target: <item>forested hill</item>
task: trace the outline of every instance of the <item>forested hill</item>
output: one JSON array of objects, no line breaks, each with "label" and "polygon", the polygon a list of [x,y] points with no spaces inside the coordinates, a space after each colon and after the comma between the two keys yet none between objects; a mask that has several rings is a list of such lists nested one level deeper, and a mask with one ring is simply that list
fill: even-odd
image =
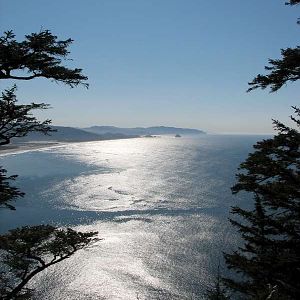
[{"label": "forested hill", "polygon": [[128,128],[123,128],[111,126],[94,126],[87,128],[83,128],[84,130],[93,133],[102,134],[111,133],[109,134],[115,133],[129,135],[165,135],[169,134],[176,135],[176,134],[187,135],[205,134],[205,132],[197,129],[181,128],[161,126],[149,127],[146,128],[142,127]]}]

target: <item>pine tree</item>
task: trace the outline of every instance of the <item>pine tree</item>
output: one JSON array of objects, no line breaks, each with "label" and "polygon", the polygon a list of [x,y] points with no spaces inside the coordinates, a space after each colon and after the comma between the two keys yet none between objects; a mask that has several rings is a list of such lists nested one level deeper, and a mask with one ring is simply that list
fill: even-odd
[{"label": "pine tree", "polygon": [[271,299],[300,299],[300,293],[300,162],[300,133],[298,129],[300,125],[300,110],[294,107],[296,117],[291,117],[297,128],[289,127],[275,120],[274,125],[278,133],[271,139],[267,139],[257,143],[254,147],[256,149],[240,167],[240,172],[237,176],[237,183],[232,189],[234,194],[245,191],[253,194],[254,204],[252,209],[244,209],[237,206],[232,208],[232,212],[237,218],[229,220],[237,228],[244,241],[244,245],[232,254],[224,254],[227,266],[242,276],[243,280],[224,279],[227,287],[244,295],[244,299],[266,299],[270,293],[270,289],[276,291]]},{"label": "pine tree", "polygon": [[[245,244],[235,251],[224,255],[227,267],[239,276],[223,278],[223,282],[228,289],[236,293],[242,299],[300,299],[300,164],[300,108],[294,107],[294,115],[290,117],[295,127],[289,127],[278,121],[273,120],[274,127],[277,133],[274,137],[257,143],[254,147],[256,152],[250,154],[245,162],[241,164],[237,176],[237,182],[232,188],[233,195],[242,192],[252,193],[254,200],[252,208],[233,207],[231,212],[233,216],[230,220],[231,224],[236,227]],[[253,81],[249,83],[250,87],[248,91],[258,88],[270,88],[270,92],[275,92],[288,82],[293,82],[300,79],[300,46],[294,48],[281,49],[282,59],[269,59],[269,66],[265,67],[269,74],[256,76]],[[290,0],[285,4],[292,5],[300,4],[300,0]]]}]

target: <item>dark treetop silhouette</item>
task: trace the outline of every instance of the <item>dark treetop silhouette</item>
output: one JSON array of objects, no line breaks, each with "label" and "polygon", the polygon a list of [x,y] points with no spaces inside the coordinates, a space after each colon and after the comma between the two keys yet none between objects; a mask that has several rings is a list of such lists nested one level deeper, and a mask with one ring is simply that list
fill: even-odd
[{"label": "dark treetop silhouette", "polygon": [[[21,42],[16,41],[14,33],[11,31],[6,31],[0,39],[0,79],[13,79],[28,80],[39,77],[51,79],[58,82],[62,82],[72,87],[82,84],[88,87],[88,84],[86,83],[87,77],[82,74],[82,69],[69,69],[61,64],[63,60],[66,60],[69,53],[68,47],[73,41],[72,39],[62,40],[64,41],[57,40],[57,36],[53,35],[50,31],[46,30],[34,34],[26,35],[25,40]],[[14,74],[14,71],[21,71],[19,70],[27,72],[24,75]]]},{"label": "dark treetop silhouette", "polygon": [[[288,82],[293,82],[300,79],[300,47],[298,46],[294,48],[281,49],[282,59],[269,59],[269,66],[265,66],[265,70],[270,71],[269,74],[265,75],[258,74],[249,85],[251,86],[247,91],[251,91],[258,88],[266,89],[265,88],[269,87],[272,93],[279,90],[282,86]],[[287,2],[286,1],[286,5],[295,5],[300,3],[300,0],[291,0]],[[298,19],[298,24],[300,24]]]}]

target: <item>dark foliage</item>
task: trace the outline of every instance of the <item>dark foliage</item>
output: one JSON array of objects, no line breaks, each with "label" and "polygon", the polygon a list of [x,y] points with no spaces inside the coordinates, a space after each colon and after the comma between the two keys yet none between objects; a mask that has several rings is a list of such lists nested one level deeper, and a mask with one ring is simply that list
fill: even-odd
[{"label": "dark foliage", "polygon": [[[281,49],[281,59],[268,59],[269,66],[265,66],[265,70],[270,73],[266,75],[259,74],[249,83],[250,87],[248,90],[248,92],[258,88],[264,89],[269,88],[271,92],[277,91],[284,85],[289,82],[293,82],[300,79],[300,47],[298,46],[294,48]],[[291,0],[285,3],[287,5],[295,5],[300,3],[300,0]],[[299,18],[298,20],[297,24],[300,24]]]},{"label": "dark foliage", "polygon": [[46,109],[49,107],[47,104],[41,103],[38,104],[34,103],[23,105],[18,105],[16,95],[15,93],[16,89],[16,85],[12,88],[4,91],[0,99],[0,146],[3,145],[9,144],[12,138],[18,137],[22,137],[26,136],[30,132],[37,131],[46,134],[51,131],[51,127],[49,126],[51,122],[50,120],[46,120],[42,122],[38,121],[32,114],[32,110],[41,110]]},{"label": "dark foliage", "polygon": [[[285,300],[300,299],[300,164],[300,109],[293,106],[294,114],[291,118],[294,128],[285,125],[278,121],[272,120],[277,133],[274,137],[257,143],[254,147],[256,152],[250,154],[245,162],[241,164],[237,176],[237,182],[232,188],[232,194],[245,192],[253,194],[254,202],[246,208],[236,206],[231,209],[232,216],[230,220],[231,224],[236,227],[243,240],[244,244],[232,253],[225,253],[224,256],[227,267],[235,273],[235,277],[222,278],[222,282],[228,288],[225,292],[232,291],[238,299],[265,300]],[[269,65],[265,69],[271,72],[267,75],[258,75],[250,84],[249,91],[259,88],[270,88],[272,93],[278,90],[285,84],[300,79],[300,47],[281,49],[282,59],[277,60],[269,59]],[[294,5],[299,4],[300,0],[289,0],[285,5]]]},{"label": "dark foliage", "polygon": [[6,175],[7,171],[4,169],[0,167],[0,208],[4,207],[8,208],[12,210],[15,210],[14,206],[7,202],[10,202],[16,199],[16,198],[24,196],[24,193],[20,192],[17,188],[11,185],[11,181],[15,180],[17,176],[18,175],[8,176]]},{"label": "dark foliage", "polygon": [[[16,85],[12,88],[4,91],[0,99],[0,146],[3,145],[9,144],[12,138],[25,136],[30,132],[37,131],[46,134],[52,131],[50,126],[51,120],[46,120],[42,122],[38,121],[32,114],[32,110],[43,109],[47,109],[48,105],[41,103],[37,104],[33,103],[25,105],[18,105],[15,93],[16,89]],[[0,167],[0,207],[4,207],[14,209],[13,205],[7,204],[16,198],[25,195],[15,187],[11,186],[10,182],[16,178],[16,175],[10,176],[6,176],[6,170]]]},{"label": "dark foliage", "polygon": [[4,235],[0,236],[0,256],[5,266],[1,276],[0,287],[1,299],[14,299],[30,295],[30,290],[24,288],[31,278],[48,267],[60,262],[68,258],[80,249],[95,241],[94,236],[98,233],[94,232],[83,233],[75,231],[71,229],[58,229],[49,225],[42,225],[38,226],[17,228]]},{"label": "dark foliage", "polygon": [[296,117],[291,117],[297,128],[291,128],[277,121],[273,122],[278,133],[274,138],[260,141],[253,147],[256,149],[240,167],[240,172],[237,176],[237,183],[232,189],[234,194],[244,191],[252,193],[254,197],[254,207],[250,209],[245,209],[236,206],[232,208],[232,214],[238,217],[229,220],[236,227],[244,240],[244,245],[232,254],[225,254],[226,263],[229,268],[242,275],[243,279],[239,281],[228,278],[224,279],[227,287],[243,295],[243,299],[266,299],[272,292],[272,299],[300,299],[300,171],[300,133],[297,129],[300,125],[300,110],[294,107]]},{"label": "dark foliage", "polygon": [[295,48],[291,48],[283,49],[281,51],[282,58],[274,60],[275,59],[269,59],[270,66],[265,66],[265,69],[271,72],[267,75],[263,75],[259,74],[249,84],[251,87],[247,90],[250,91],[259,88],[265,89],[265,88],[269,87],[272,93],[279,90],[282,86],[288,82],[293,82],[300,79],[300,46]]},{"label": "dark foliage", "polygon": [[288,5],[295,5],[300,3],[300,0],[290,0],[284,4]]},{"label": "dark foliage", "polygon": [[[28,80],[39,77],[51,79],[58,82],[62,82],[72,87],[82,84],[87,87],[89,85],[85,82],[88,78],[82,74],[82,69],[70,69],[62,65],[62,61],[67,59],[69,53],[68,48],[73,41],[72,39],[63,40],[61,41],[48,30],[44,30],[38,33],[34,33],[25,36],[25,40],[20,42],[16,41],[13,31],[6,31],[2,37],[0,37],[0,79],[15,79]],[[19,72],[15,73],[13,71],[24,71],[25,75],[19,75]]]},{"label": "dark foliage", "polygon": [[[30,299],[32,292],[26,285],[35,275],[49,267],[66,259],[95,240],[96,232],[82,233],[69,229],[59,229],[49,225],[17,228],[0,237],[0,299]],[[69,69],[61,65],[62,60],[70,53],[66,50],[73,40],[57,41],[57,37],[46,30],[36,34],[27,35],[25,41],[17,42],[12,31],[5,32],[4,36],[0,38],[0,79],[11,79],[28,80],[38,77],[48,78],[58,82],[62,82],[72,87],[81,84],[88,86],[84,81],[88,78],[83,76],[80,69]],[[11,139],[26,136],[29,132],[36,131],[46,134],[52,131],[50,127],[51,120],[40,122],[31,113],[37,109],[47,109],[49,105],[42,103],[34,103],[23,105],[19,105],[15,94],[16,86],[4,91],[0,100],[0,146],[10,143]],[[11,186],[11,182],[18,176],[6,176],[6,169],[0,168],[0,207],[15,209],[9,202],[25,195],[15,187]],[[20,71],[27,72],[25,76],[20,76]],[[13,74],[14,70],[19,72]]]}]

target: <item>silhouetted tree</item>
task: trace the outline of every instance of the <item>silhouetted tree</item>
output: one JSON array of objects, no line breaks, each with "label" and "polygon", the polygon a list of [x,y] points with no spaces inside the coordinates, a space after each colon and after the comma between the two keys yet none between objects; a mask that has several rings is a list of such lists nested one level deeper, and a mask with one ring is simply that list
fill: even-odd
[{"label": "silhouetted tree", "polygon": [[288,5],[295,5],[300,3],[300,0],[290,0],[284,4]]},{"label": "silhouetted tree", "polygon": [[0,146],[3,145],[9,144],[12,138],[18,137],[22,137],[26,136],[30,132],[36,131],[46,134],[53,131],[50,126],[51,120],[46,120],[42,122],[38,121],[32,114],[32,110],[43,109],[47,109],[49,105],[42,103],[38,104],[34,103],[23,105],[18,105],[16,95],[15,93],[16,89],[16,85],[10,89],[5,90],[0,98]]},{"label": "silhouetted tree", "polygon": [[[82,69],[77,68],[73,69],[68,68],[62,65],[62,61],[66,59],[69,53],[68,48],[73,41],[72,39],[62,40],[57,40],[57,36],[53,35],[49,30],[44,30],[38,33],[34,33],[25,36],[25,40],[20,42],[16,41],[14,31],[6,31],[0,39],[0,79],[15,79],[28,80],[39,77],[51,79],[58,82],[62,82],[72,87],[82,84],[88,87],[88,84],[84,81],[88,78],[82,74]],[[26,74],[20,76],[19,71],[24,71]],[[13,71],[18,71],[15,75]]]},{"label": "silhouetted tree", "polygon": [[[300,79],[300,47],[298,46],[294,48],[281,49],[282,59],[269,59],[269,65],[265,66],[265,70],[270,72],[266,75],[259,74],[248,84],[251,86],[247,91],[251,91],[258,88],[264,89],[269,87],[271,92],[274,92],[278,90],[285,84],[288,82],[293,82]],[[285,3],[287,5],[295,5],[300,3],[300,0],[291,0]],[[298,19],[298,24],[300,24]]]},{"label": "silhouetted tree", "polygon": [[[25,105],[18,105],[15,93],[16,89],[16,85],[10,89],[5,90],[0,98],[0,146],[3,145],[9,144],[12,138],[26,136],[29,132],[36,131],[46,134],[51,131],[53,131],[49,125],[52,121],[46,120],[42,122],[38,121],[31,113],[33,110],[40,109],[45,109],[49,106],[41,102],[40,104],[33,103]],[[6,176],[6,169],[0,168],[0,207],[4,206],[11,209],[14,209],[13,205],[6,203],[18,197],[24,195],[16,188],[11,186],[10,182],[16,178],[16,176]]]},{"label": "silhouetted tree", "polygon": [[[300,109],[294,106],[294,115],[290,117],[295,127],[287,126],[278,121],[272,120],[277,133],[274,137],[257,143],[254,147],[256,152],[250,154],[245,162],[241,164],[237,176],[237,182],[232,188],[233,195],[243,191],[253,194],[254,202],[251,208],[233,207],[231,212],[233,216],[230,220],[231,224],[236,227],[245,244],[235,251],[224,255],[227,267],[240,276],[234,278],[230,277],[223,278],[223,282],[228,289],[240,295],[242,299],[300,299],[300,165]],[[282,49],[282,59],[276,60],[269,60],[270,65],[265,69],[271,72],[267,75],[259,75],[251,82],[249,91],[258,88],[264,89],[270,86],[271,92],[278,91],[286,82],[300,80],[300,47]],[[285,4],[294,5],[300,2],[291,0]]]},{"label": "silhouetted tree", "polygon": [[0,256],[5,266],[5,270],[2,270],[0,285],[1,299],[14,299],[26,296],[30,296],[30,289],[25,288],[26,284],[37,274],[47,268],[60,262],[74,254],[77,251],[93,241],[95,241],[94,237],[98,232],[89,232],[87,233],[77,232],[71,229],[58,229],[49,225],[39,225],[41,226],[25,227],[19,228],[9,231],[9,233],[0,237]]},{"label": "silhouetted tree", "polygon": [[0,208],[5,207],[10,209],[15,210],[14,206],[7,202],[10,202],[19,197],[23,197],[25,193],[20,192],[19,189],[11,185],[11,181],[15,180],[17,176],[17,175],[8,176],[6,175],[7,171],[1,167],[0,168]]},{"label": "silhouetted tree", "polygon": [[265,66],[266,71],[267,70],[271,72],[267,75],[262,75],[260,74],[255,77],[253,81],[248,84],[251,86],[248,90],[249,91],[259,88],[266,89],[264,88],[270,87],[272,93],[276,91],[289,81],[293,82],[300,79],[300,47],[298,46],[295,48],[290,48],[282,49],[281,51],[282,59],[269,59],[270,66]]},{"label": "silhouetted tree", "polygon": [[[245,299],[266,299],[270,293],[270,287],[276,290],[272,299],[300,299],[300,168],[300,132],[295,128],[291,128],[277,121],[274,121],[275,129],[279,132],[274,137],[257,143],[254,147],[256,149],[240,167],[240,172],[237,176],[238,182],[232,189],[234,194],[244,191],[252,193],[254,197],[254,204],[252,209],[246,209],[236,206],[232,208],[232,214],[238,217],[229,221],[236,227],[244,240],[244,245],[232,254],[225,254],[227,267],[242,275],[243,279],[239,280],[226,278],[225,283],[227,287],[242,294]],[[300,128],[300,109],[294,108],[296,117],[292,117],[296,127]]]},{"label": "silhouetted tree", "polygon": [[[70,257],[78,250],[91,243],[95,238],[96,232],[81,233],[68,228],[64,229],[59,229],[49,225],[42,225],[38,226],[18,228],[0,236],[0,299],[30,299],[31,290],[26,287],[27,283],[37,274],[50,266]],[[69,53],[67,49],[73,40],[59,41],[48,30],[28,35],[24,42],[17,42],[12,31],[5,32],[4,36],[0,38],[0,79],[10,79],[27,80],[39,77],[49,78],[66,84],[72,87],[82,84],[88,86],[84,81],[88,78],[81,74],[81,69],[69,69],[61,65],[61,61],[66,58]],[[32,115],[32,111],[38,109],[47,109],[48,105],[43,103],[18,104],[15,93],[16,85],[10,89],[5,90],[0,98],[0,146],[10,143],[11,139],[26,136],[29,132],[36,131],[46,134],[52,131],[50,126],[51,120],[40,122]],[[0,207],[15,209],[11,204],[12,200],[25,195],[10,183],[18,176],[7,176],[7,171],[0,166]],[[25,71],[28,75],[24,75],[14,74],[13,71]]]}]

